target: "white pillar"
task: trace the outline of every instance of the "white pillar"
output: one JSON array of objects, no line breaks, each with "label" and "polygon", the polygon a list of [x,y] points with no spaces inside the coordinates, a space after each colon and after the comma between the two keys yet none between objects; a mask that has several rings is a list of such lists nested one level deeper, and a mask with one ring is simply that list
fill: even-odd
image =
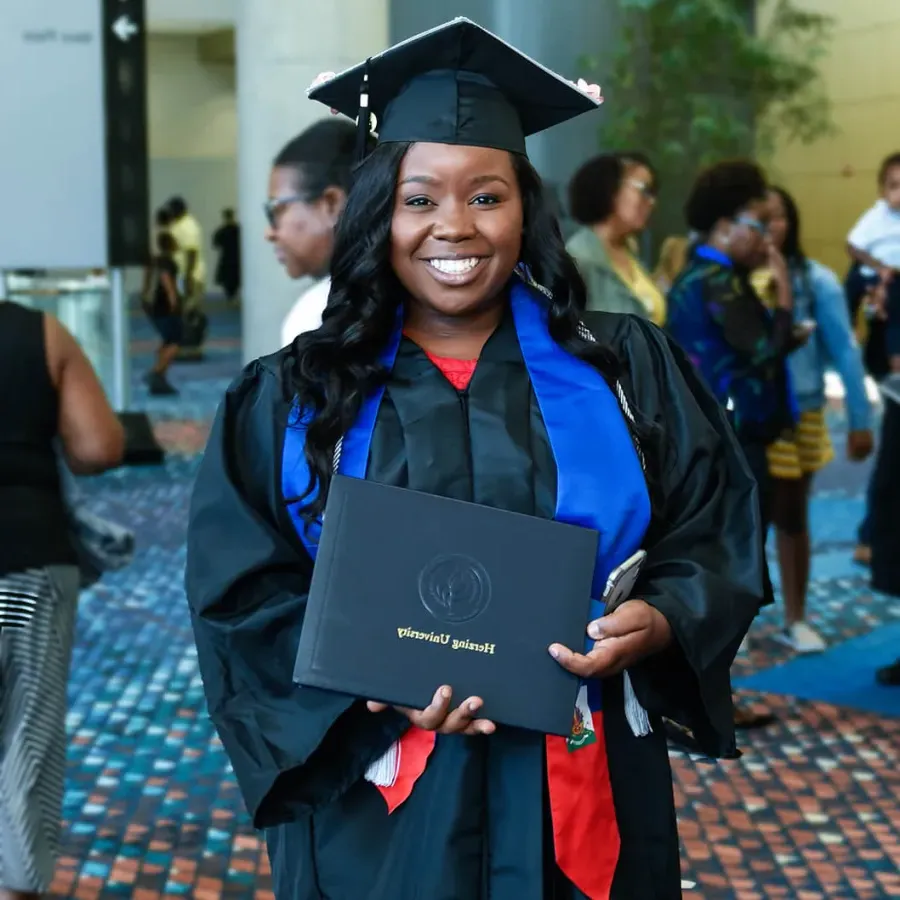
[{"label": "white pillar", "polygon": [[242,0],[238,5],[237,28],[237,98],[239,141],[239,194],[242,223],[243,301],[243,357],[248,361],[279,349],[281,321],[305,285],[289,281],[263,237],[265,222],[262,212],[272,160],[282,146],[307,126],[330,112],[319,104],[307,99],[305,91],[316,75],[323,71],[339,71],[388,46],[388,0]]}]

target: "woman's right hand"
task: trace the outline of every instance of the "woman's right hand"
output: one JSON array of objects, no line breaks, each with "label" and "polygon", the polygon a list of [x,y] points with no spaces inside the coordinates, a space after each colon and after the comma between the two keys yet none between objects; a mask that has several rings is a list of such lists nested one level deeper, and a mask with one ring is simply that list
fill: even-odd
[{"label": "woman's right hand", "polygon": [[[445,734],[484,735],[492,734],[496,729],[496,724],[488,720],[474,718],[478,711],[483,705],[483,700],[478,697],[470,697],[457,708],[451,711],[452,689],[448,686],[442,686],[435,694],[430,705],[425,710],[416,710],[404,707],[394,707],[408,718],[413,725],[424,730]],[[372,713],[382,712],[389,708],[388,704],[368,701],[367,706]]]}]

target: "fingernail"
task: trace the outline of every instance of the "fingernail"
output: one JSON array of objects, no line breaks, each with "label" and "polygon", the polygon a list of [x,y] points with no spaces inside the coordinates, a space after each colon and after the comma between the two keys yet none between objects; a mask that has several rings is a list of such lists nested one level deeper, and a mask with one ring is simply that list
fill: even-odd
[{"label": "fingernail", "polygon": [[440,698],[445,700],[450,698],[451,694],[451,689],[445,686],[441,688],[439,692]]},{"label": "fingernail", "polygon": [[588,635],[595,640],[600,638],[602,635],[602,630],[599,623],[593,621],[588,628]]},{"label": "fingernail", "polygon": [[468,703],[468,710],[473,713],[477,711],[479,707],[479,702],[474,700]]},{"label": "fingernail", "polygon": [[560,656],[560,652],[559,648],[554,645],[549,648],[549,653],[554,659],[558,659]]}]

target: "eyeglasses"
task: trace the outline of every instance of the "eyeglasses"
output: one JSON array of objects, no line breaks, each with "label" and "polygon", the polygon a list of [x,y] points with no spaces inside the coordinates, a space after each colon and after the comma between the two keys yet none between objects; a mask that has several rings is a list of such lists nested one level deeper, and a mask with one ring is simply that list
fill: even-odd
[{"label": "eyeglasses", "polygon": [[645,198],[649,200],[657,200],[657,188],[651,183],[646,182],[639,179],[627,179],[626,183],[635,188]]},{"label": "eyeglasses", "polygon": [[278,214],[286,207],[295,203],[302,203],[307,202],[308,198],[302,195],[294,194],[271,198],[263,204],[263,208],[264,214],[269,224],[273,228],[277,228]]},{"label": "eyeglasses", "polygon": [[735,223],[742,225],[754,231],[764,237],[769,236],[769,225],[754,217],[745,214],[734,217]]}]

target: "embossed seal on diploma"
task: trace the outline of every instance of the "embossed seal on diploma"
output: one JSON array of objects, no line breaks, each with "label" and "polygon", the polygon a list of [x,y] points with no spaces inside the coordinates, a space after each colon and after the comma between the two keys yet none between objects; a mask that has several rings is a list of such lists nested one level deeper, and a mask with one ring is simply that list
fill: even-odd
[{"label": "embossed seal on diploma", "polygon": [[459,554],[439,556],[428,563],[420,574],[418,582],[420,598],[427,611],[435,618],[447,624],[459,624],[475,618],[487,608],[491,597],[491,585],[489,576],[484,567],[473,558]]}]

